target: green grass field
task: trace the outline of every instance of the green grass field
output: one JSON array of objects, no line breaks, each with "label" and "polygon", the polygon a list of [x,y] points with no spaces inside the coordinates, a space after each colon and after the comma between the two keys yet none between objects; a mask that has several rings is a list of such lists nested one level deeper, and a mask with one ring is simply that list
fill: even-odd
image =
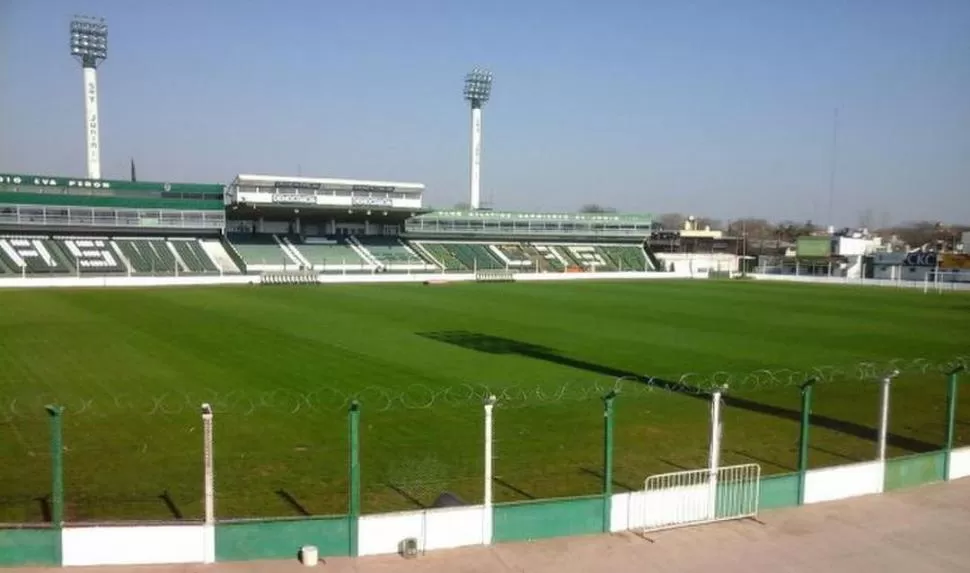
[{"label": "green grass field", "polygon": [[[215,405],[217,512],[220,517],[289,516],[345,512],[347,501],[347,400],[356,395],[361,401],[363,508],[366,513],[429,505],[440,491],[454,491],[470,502],[481,501],[482,406],[475,396],[487,385],[506,399],[495,410],[497,501],[588,494],[601,490],[603,406],[596,395],[621,376],[647,375],[695,386],[730,380],[732,399],[725,408],[723,464],[758,462],[766,473],[788,472],[796,466],[800,373],[819,366],[827,381],[817,388],[810,465],[814,467],[874,458],[879,385],[869,379],[881,368],[856,365],[900,361],[904,371],[894,386],[890,455],[938,449],[943,439],[945,383],[935,366],[970,352],[970,297],[961,294],[929,295],[907,290],[717,281],[614,283],[411,285],[123,290],[44,290],[0,291],[0,522],[41,521],[50,487],[49,431],[43,404],[64,404],[67,516],[70,520],[198,518],[201,513],[201,428],[198,405],[207,400]],[[700,393],[665,390],[629,380],[616,403],[616,488],[639,488],[649,474],[706,466],[709,404]],[[970,388],[964,389],[959,406],[959,441],[970,444]]]}]

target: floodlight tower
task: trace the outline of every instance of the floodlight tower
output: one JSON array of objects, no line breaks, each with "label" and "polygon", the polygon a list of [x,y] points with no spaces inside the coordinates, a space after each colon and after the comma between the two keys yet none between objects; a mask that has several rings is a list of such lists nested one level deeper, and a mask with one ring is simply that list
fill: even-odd
[{"label": "floodlight tower", "polygon": [[476,67],[472,72],[466,75],[464,86],[464,97],[471,105],[472,132],[471,137],[471,167],[470,190],[470,209],[475,210],[480,209],[480,184],[482,125],[482,106],[489,100],[492,84],[492,72]]},{"label": "floodlight tower", "polygon": [[71,54],[81,63],[83,72],[85,107],[85,127],[87,178],[94,179],[101,179],[97,79],[96,69],[107,57],[107,26],[104,19],[85,16],[75,16],[70,25],[71,39]]}]

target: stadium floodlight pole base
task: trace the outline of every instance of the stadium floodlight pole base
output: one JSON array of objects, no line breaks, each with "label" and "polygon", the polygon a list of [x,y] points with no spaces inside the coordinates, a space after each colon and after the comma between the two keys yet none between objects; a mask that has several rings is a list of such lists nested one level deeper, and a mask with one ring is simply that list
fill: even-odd
[{"label": "stadium floodlight pole base", "polygon": [[808,449],[812,398],[814,386],[817,380],[811,377],[800,386],[801,394],[801,415],[798,459],[797,463],[798,469],[798,505],[803,505],[805,496],[805,485],[808,463]]}]

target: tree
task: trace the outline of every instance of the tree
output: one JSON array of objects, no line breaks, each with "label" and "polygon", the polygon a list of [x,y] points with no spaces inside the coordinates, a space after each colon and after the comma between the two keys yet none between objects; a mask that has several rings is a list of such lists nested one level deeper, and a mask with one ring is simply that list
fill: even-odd
[{"label": "tree", "polygon": [[661,215],[658,220],[663,229],[668,230],[679,230],[683,228],[683,224],[687,217],[679,213],[667,213]]},{"label": "tree", "polygon": [[597,213],[615,213],[616,209],[609,207],[600,205],[598,204],[592,203],[584,205],[580,208],[580,213],[588,213],[592,214]]}]

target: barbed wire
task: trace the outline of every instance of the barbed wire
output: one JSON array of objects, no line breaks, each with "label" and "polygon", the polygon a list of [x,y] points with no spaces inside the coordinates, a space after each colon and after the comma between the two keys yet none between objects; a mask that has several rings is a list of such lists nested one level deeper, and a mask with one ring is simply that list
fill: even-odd
[{"label": "barbed wire", "polygon": [[400,388],[372,385],[357,390],[324,386],[305,392],[283,389],[262,392],[202,390],[194,392],[171,392],[159,394],[132,391],[97,397],[58,396],[52,392],[22,396],[0,396],[0,422],[26,418],[37,418],[48,404],[62,405],[67,415],[109,415],[123,413],[143,415],[174,415],[198,413],[202,403],[209,403],[215,415],[226,414],[247,416],[270,412],[292,415],[344,411],[356,400],[368,411],[425,410],[438,407],[480,405],[488,397],[495,396],[500,408],[519,408],[535,405],[598,400],[611,391],[632,398],[658,392],[705,396],[717,389],[726,389],[729,394],[797,387],[812,378],[818,384],[845,384],[876,381],[896,370],[901,378],[916,375],[942,375],[956,368],[970,366],[970,356],[961,356],[944,362],[921,359],[896,359],[883,362],[861,362],[848,366],[821,366],[804,369],[762,369],[745,373],[718,371],[711,373],[687,373],[675,378],[627,375],[608,380],[567,382],[556,384],[459,384],[448,386],[413,384]]}]

